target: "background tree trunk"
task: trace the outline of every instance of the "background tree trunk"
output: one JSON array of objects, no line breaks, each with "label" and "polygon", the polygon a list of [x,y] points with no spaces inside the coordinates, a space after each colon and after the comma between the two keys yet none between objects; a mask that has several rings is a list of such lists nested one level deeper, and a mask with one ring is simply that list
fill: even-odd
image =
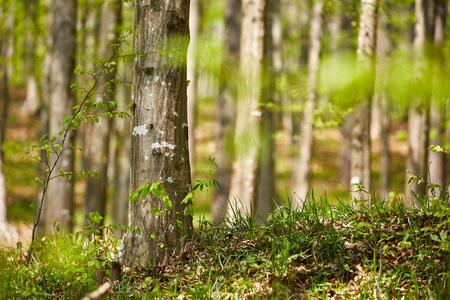
[{"label": "background tree trunk", "polygon": [[[370,192],[371,164],[371,147],[370,130],[371,108],[371,100],[373,93],[374,82],[375,78],[374,61],[376,46],[377,14],[378,4],[378,0],[361,0],[361,10],[358,40],[357,61],[358,75],[362,80],[356,107],[353,113],[353,122],[351,147],[351,184],[359,184]],[[368,195],[362,192],[357,192],[356,186],[352,186],[352,198],[358,200],[367,199]]]},{"label": "background tree trunk", "polygon": [[[373,106],[375,107],[373,114],[374,116],[376,111],[378,112],[372,123],[374,125],[371,129],[375,130],[374,138],[378,138],[381,147],[380,160],[380,184],[379,195],[381,199],[388,200],[390,189],[390,158],[389,143],[390,121],[390,113],[389,96],[387,90],[388,79],[389,57],[392,47],[391,42],[388,36],[388,17],[384,13],[379,20],[379,28],[377,34],[377,40],[376,51],[377,55],[376,68],[376,73],[374,102]],[[378,129],[374,129],[374,127],[378,127]]]},{"label": "background tree trunk", "polygon": [[[426,42],[430,40],[429,16],[428,12],[429,8],[429,0],[416,0],[415,5],[415,14],[416,22],[415,26],[414,47],[415,58],[414,65],[414,90],[409,110],[408,119],[408,142],[409,150],[407,162],[407,170],[419,178],[409,183],[411,175],[407,171],[405,184],[404,203],[407,206],[413,206],[420,207],[421,204],[419,199],[425,194],[428,178],[427,170],[428,156],[429,112],[429,95],[423,90],[426,84],[427,78],[427,69],[428,69],[425,50]],[[413,192],[417,197],[412,195]],[[423,182],[418,182],[423,179]]]},{"label": "background tree trunk", "polygon": [[310,29],[310,43],[308,59],[308,89],[304,112],[300,127],[301,133],[300,138],[297,142],[299,149],[299,156],[294,164],[294,186],[293,207],[301,207],[304,201],[307,201],[306,197],[309,189],[310,163],[313,139],[313,124],[316,105],[318,98],[317,90],[318,86],[317,82],[320,60],[322,29],[322,13],[324,1],[314,1]]},{"label": "background tree trunk", "polygon": [[[75,102],[75,95],[71,92],[70,85],[75,82],[74,74],[76,54],[76,32],[77,0],[54,0],[53,5],[53,51],[51,75],[50,119],[49,136],[57,137],[55,143],[61,144],[63,138],[59,134],[63,126],[64,119],[72,115]],[[49,185],[48,192],[44,205],[45,233],[50,233],[53,227],[53,222],[58,219],[61,225],[61,229],[71,233],[73,226],[73,179],[59,178],[52,179]],[[63,151],[55,170],[74,171],[74,154],[69,145],[73,144],[74,138],[74,134],[72,131],[65,142],[64,147],[68,149]],[[49,158],[50,165],[52,165],[55,159],[55,155]]]},{"label": "background tree trunk", "polygon": [[[436,0],[436,11],[434,29],[435,29],[434,34],[433,69],[434,81],[435,81],[432,93],[430,112],[430,145],[443,145],[444,123],[445,117],[444,113],[445,111],[442,90],[442,86],[446,84],[446,77],[442,71],[445,61],[442,55],[442,49],[445,39],[445,32],[447,9],[446,0]],[[437,152],[430,152],[428,164],[429,166],[429,183],[438,184],[441,188],[445,188],[446,183],[445,168],[445,154]]]},{"label": "background tree trunk", "polygon": [[197,95],[198,97],[197,88],[198,84],[197,83],[197,51],[198,37],[200,30],[201,21],[200,6],[200,0],[190,0],[190,13],[189,18],[190,40],[188,51],[188,65],[187,74],[189,82],[188,89],[188,113],[189,135],[189,151],[191,167],[191,175],[194,179],[195,169],[195,143],[196,111]]},{"label": "background tree trunk", "polygon": [[213,217],[215,222],[219,222],[223,220],[226,214],[231,177],[231,169],[234,150],[235,109],[237,94],[237,80],[239,64],[240,33],[241,29],[241,0],[227,0],[226,4],[225,19],[224,42],[224,52],[220,76],[219,92],[217,114],[216,137],[216,150],[215,154],[216,162],[218,167],[215,174],[216,180],[220,183],[221,188],[215,190],[214,198],[211,208]]},{"label": "background tree trunk", "polygon": [[[97,212],[102,216],[105,217],[106,204],[107,200],[108,168],[110,139],[113,123],[113,121],[103,117],[98,123],[88,122],[86,130],[86,155],[87,169],[93,172],[98,172],[100,179],[88,177],[87,181],[86,196],[86,213]],[[113,54],[115,50],[112,45],[117,43],[120,34],[122,2],[105,0],[102,9],[102,18],[100,26],[99,55],[104,61],[108,61]],[[115,79],[115,72],[107,72],[100,76],[99,84],[94,101],[96,103],[103,101],[109,109],[109,102],[115,100],[114,90],[116,90],[115,84],[110,81]],[[100,115],[104,112],[103,108],[97,108],[92,114]],[[108,89],[103,83],[110,83]],[[99,225],[103,225],[103,220]]]},{"label": "background tree trunk", "polygon": [[[130,203],[129,214],[129,225],[135,230],[126,234],[124,238],[124,264],[132,266],[165,263],[173,253],[183,251],[184,238],[189,235],[192,229],[192,217],[184,214],[187,205],[180,203],[191,190],[191,184],[189,158],[187,118],[187,51],[189,39],[189,1],[165,0],[157,1],[139,1],[135,3],[135,25],[143,27],[137,33],[134,40],[134,53],[146,55],[133,60],[133,82],[135,86],[132,96],[136,104],[131,126],[132,130],[131,149],[131,191],[137,190],[140,185],[147,182],[152,184],[158,181],[162,182],[173,207],[166,210],[160,200],[149,194],[145,199]],[[149,213],[153,207],[166,212],[159,216]],[[171,54],[163,54],[169,50]],[[182,228],[177,225],[178,220]],[[138,235],[137,228],[141,231]],[[165,244],[161,248],[160,243]]]},{"label": "background tree trunk", "polygon": [[274,141],[275,125],[274,111],[275,103],[275,85],[276,75],[274,65],[274,46],[273,33],[274,19],[277,15],[277,10],[279,10],[279,0],[267,1],[267,10],[265,18],[264,51],[263,57],[262,84],[261,96],[262,108],[261,129],[260,134],[261,144],[259,156],[260,158],[260,165],[258,189],[258,201],[256,213],[262,222],[266,222],[272,210],[272,206],[275,196],[275,145]]},{"label": "background tree trunk", "polygon": [[260,105],[262,86],[262,72],[263,68],[262,64],[264,51],[265,17],[267,4],[265,0],[242,0],[242,24],[240,54],[240,75],[241,81],[238,91],[237,114],[235,137],[235,157],[233,162],[231,183],[230,190],[230,206],[228,210],[230,217],[233,217],[233,210],[239,211],[245,214],[255,214],[257,210],[258,192],[260,161],[258,156],[261,145],[260,137],[261,119],[262,114]]}]

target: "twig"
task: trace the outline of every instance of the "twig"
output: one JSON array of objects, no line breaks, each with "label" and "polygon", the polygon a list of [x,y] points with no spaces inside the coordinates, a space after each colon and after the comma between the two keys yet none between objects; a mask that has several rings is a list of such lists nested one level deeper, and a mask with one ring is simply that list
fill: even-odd
[{"label": "twig", "polygon": [[113,285],[110,281],[106,281],[105,283],[100,286],[99,287],[98,289],[86,295],[82,300],[91,300],[98,299],[106,294],[113,286]]}]

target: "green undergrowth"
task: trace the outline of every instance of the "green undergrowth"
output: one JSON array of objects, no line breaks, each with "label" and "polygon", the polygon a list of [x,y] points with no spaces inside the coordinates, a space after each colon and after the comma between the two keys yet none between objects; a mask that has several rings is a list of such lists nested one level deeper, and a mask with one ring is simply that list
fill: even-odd
[{"label": "green undergrowth", "polygon": [[[121,281],[116,283],[107,297],[111,299],[346,299],[447,299],[449,295],[450,253],[449,224],[450,205],[447,197],[433,198],[421,209],[407,209],[403,206],[395,204],[376,203],[369,209],[356,210],[344,203],[330,205],[326,197],[295,211],[285,207],[278,207],[265,225],[238,214],[220,225],[202,220],[192,239],[188,241],[183,253],[173,256],[167,264],[160,264],[150,268],[131,267],[123,266]],[[117,253],[118,241],[113,238],[100,240],[84,232],[71,235],[62,235],[40,241],[35,248],[36,257],[29,266],[25,266],[23,248],[0,251],[0,299],[25,298],[79,298],[88,292],[96,289],[94,269],[102,266],[97,259],[109,260]]]}]

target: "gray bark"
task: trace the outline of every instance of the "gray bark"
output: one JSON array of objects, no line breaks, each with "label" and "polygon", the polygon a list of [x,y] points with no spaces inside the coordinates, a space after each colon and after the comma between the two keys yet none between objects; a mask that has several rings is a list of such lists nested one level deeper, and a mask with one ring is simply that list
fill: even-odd
[{"label": "gray bark", "polygon": [[235,157],[233,161],[230,194],[230,204],[227,211],[232,219],[234,210],[246,215],[255,215],[257,208],[259,175],[260,165],[258,156],[261,145],[260,133],[262,112],[260,105],[261,98],[262,78],[261,76],[263,68],[262,63],[264,51],[264,42],[265,28],[264,24],[267,4],[265,0],[242,0],[242,22],[240,54],[240,75],[241,81],[238,90],[238,95],[235,137]]},{"label": "gray bark", "polygon": [[[87,179],[86,196],[86,213],[97,212],[103,217],[105,217],[106,204],[107,200],[108,167],[110,139],[113,122],[104,117],[99,119],[99,123],[91,122],[87,124],[86,133],[86,157],[87,169],[93,172],[98,172],[100,179],[90,177]],[[111,46],[116,43],[120,33],[122,2],[105,0],[102,9],[102,19],[100,25],[99,48],[99,55],[106,63],[111,57],[116,50]],[[102,101],[109,107],[109,101],[114,101],[115,84],[110,82],[115,78],[115,72],[107,72],[100,76],[99,85],[94,98],[95,103]],[[93,111],[93,114],[100,115],[104,112],[103,108],[99,108]],[[106,87],[103,83],[111,83],[109,87],[112,93],[108,91]],[[103,225],[103,219],[99,225]]]},{"label": "gray bark", "polygon": [[[75,82],[74,74],[76,54],[76,32],[77,0],[54,0],[53,5],[53,51],[51,73],[50,110],[50,114],[49,137],[53,136],[57,137],[55,143],[62,144],[62,137],[59,132],[63,127],[64,119],[71,116],[73,112],[72,108],[75,102],[75,95],[71,92],[70,85]],[[71,233],[73,226],[73,181],[66,178],[57,177],[51,180],[48,188],[47,195],[43,208],[44,212],[44,225],[46,233],[50,233],[53,227],[53,222],[57,219],[60,223],[60,229]],[[73,144],[74,136],[73,132],[69,133],[64,145],[66,149],[62,153],[55,170],[74,171],[74,154],[69,145]],[[54,154],[53,156],[48,159],[52,166],[56,158]]]},{"label": "gray bark", "polygon": [[226,214],[231,177],[231,170],[234,148],[233,143],[234,137],[235,109],[237,94],[237,83],[236,79],[238,75],[239,55],[241,20],[241,0],[227,0],[225,16],[224,47],[224,54],[221,68],[219,94],[218,101],[216,132],[216,153],[215,151],[216,162],[218,167],[215,174],[216,179],[222,187],[215,190],[214,198],[211,209],[215,223],[223,220]]},{"label": "gray bark", "polygon": [[313,137],[313,126],[314,114],[318,97],[317,89],[318,73],[320,61],[322,29],[322,13],[324,1],[315,1],[313,7],[310,31],[310,44],[308,60],[308,89],[306,102],[301,125],[301,134],[297,144],[299,148],[299,156],[297,160],[294,164],[294,188],[293,207],[301,207],[306,199],[308,193],[310,180],[310,165]]},{"label": "gray bark", "polygon": [[[357,101],[357,105],[353,113],[353,122],[351,148],[351,184],[359,184],[370,192],[371,162],[371,149],[370,130],[371,108],[371,99],[373,94],[374,78],[374,59],[376,47],[376,39],[377,17],[378,0],[361,0],[361,12],[358,38],[357,61],[357,70],[359,77],[363,80]],[[358,192],[356,187],[352,185],[352,199],[363,200],[370,196],[362,192]]]},{"label": "gray bark", "polygon": [[[192,217],[185,214],[186,204],[180,203],[191,190],[187,119],[187,51],[189,39],[189,1],[136,1],[135,6],[135,24],[142,27],[134,38],[134,53],[145,55],[133,60],[133,78],[134,88],[132,97],[136,104],[131,125],[132,134],[131,141],[131,170],[130,189],[135,192],[142,183],[154,183],[161,180],[173,207],[166,210],[160,200],[149,194],[145,199],[130,203],[129,212],[129,224],[134,230],[124,236],[124,263],[131,266],[164,263],[176,252],[182,252],[184,247],[184,239],[189,236],[192,229]],[[166,212],[159,216],[149,213],[153,207]],[[181,222],[181,229],[178,225],[177,221]],[[140,235],[135,231],[139,227]]]}]

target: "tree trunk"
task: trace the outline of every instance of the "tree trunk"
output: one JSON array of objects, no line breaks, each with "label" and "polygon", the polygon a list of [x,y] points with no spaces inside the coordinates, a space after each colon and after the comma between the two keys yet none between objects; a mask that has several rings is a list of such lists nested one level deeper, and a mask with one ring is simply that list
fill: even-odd
[{"label": "tree trunk", "polygon": [[274,0],[267,3],[267,11],[265,19],[265,26],[263,64],[262,95],[261,99],[262,105],[261,132],[260,133],[261,137],[260,160],[260,173],[258,187],[258,201],[256,213],[262,222],[267,222],[269,216],[272,211],[272,206],[275,196],[275,145],[274,141],[275,121],[273,107],[275,107],[275,84],[276,76],[274,64],[274,49],[273,28],[275,19],[277,16],[277,10],[279,10],[279,0]]},{"label": "tree trunk", "polygon": [[39,33],[39,24],[37,19],[38,7],[38,0],[30,0],[27,7],[27,17],[26,22],[27,26],[30,30],[25,34],[25,39],[24,68],[25,74],[27,74],[26,82],[27,86],[27,95],[21,111],[27,116],[34,115],[40,107],[39,91],[36,76],[36,52],[37,36]]},{"label": "tree trunk", "polygon": [[[106,203],[107,199],[109,149],[110,143],[110,138],[113,122],[104,117],[99,119],[99,123],[89,122],[86,129],[86,155],[87,169],[93,172],[98,172],[100,179],[90,177],[87,179],[86,198],[86,213],[97,212],[105,218]],[[107,62],[116,50],[111,46],[117,43],[120,34],[122,2],[105,0],[102,9],[102,18],[100,26],[99,51],[99,56]],[[101,75],[99,82],[102,84],[98,87],[94,101],[97,103],[103,101],[109,108],[109,102],[114,100],[115,83],[110,82],[115,79],[115,72],[108,72]],[[104,111],[101,107],[92,112],[96,115],[101,115]],[[102,83],[110,83],[108,88]],[[103,225],[103,221],[99,225]]]},{"label": "tree trunk", "polygon": [[230,188],[232,160],[234,151],[233,143],[234,137],[235,109],[237,94],[237,82],[239,59],[240,33],[241,27],[241,0],[227,0],[225,16],[224,45],[224,54],[221,68],[217,115],[216,134],[216,150],[215,155],[218,168],[217,168],[215,176],[222,187],[215,190],[211,211],[215,222],[219,222],[223,220],[226,215],[226,213]]},{"label": "tree trunk", "polygon": [[322,13],[324,1],[314,1],[310,29],[310,45],[308,59],[308,89],[306,102],[301,125],[301,135],[298,141],[299,152],[299,156],[294,166],[294,188],[293,207],[301,207],[306,200],[309,188],[310,179],[310,163],[313,138],[313,123],[316,104],[318,96],[317,91],[318,85],[317,83],[320,60],[322,29]]},{"label": "tree trunk", "polygon": [[[51,75],[50,118],[49,137],[56,136],[56,144],[62,144],[62,137],[59,133],[63,126],[64,119],[71,116],[75,101],[75,96],[71,91],[70,86],[75,80],[74,74],[76,54],[76,30],[77,0],[54,0],[53,5],[54,16],[53,23],[53,51]],[[73,181],[66,178],[57,177],[51,180],[49,184],[47,196],[44,206],[45,232],[49,233],[53,227],[53,222],[58,219],[61,229],[71,233],[73,226]],[[74,138],[74,133],[70,131],[64,145],[65,149],[62,153],[55,170],[73,171],[74,163],[74,155],[73,150],[68,146],[73,144]],[[54,155],[48,158],[51,166],[56,158]]]},{"label": "tree trunk", "polygon": [[[371,150],[370,129],[371,107],[371,99],[373,94],[374,80],[374,60],[376,45],[377,14],[378,0],[361,0],[361,11],[358,40],[357,59],[358,77],[362,80],[355,110],[353,113],[353,122],[351,147],[351,184],[360,184],[366,191],[370,191],[371,165]],[[357,186],[352,186],[352,199],[363,200],[370,196],[364,192],[358,192]]]},{"label": "tree trunk", "polygon": [[[52,85],[51,80],[53,37],[51,34],[47,34],[45,42],[46,46],[46,50],[43,65],[43,73],[42,80],[43,94],[41,106],[39,112],[39,117],[41,125],[39,137],[41,137],[49,133],[49,108]],[[50,2],[45,4],[47,17],[45,25],[47,32],[52,32],[53,24],[53,7]],[[45,216],[46,206],[44,206],[40,220],[40,222],[37,227],[37,236],[41,237],[45,235]],[[47,166],[43,163],[38,165],[38,178],[45,178]],[[39,189],[36,200],[37,207],[41,204],[43,190]],[[41,158],[46,156],[46,151],[41,149],[40,154]]]},{"label": "tree trunk", "polygon": [[230,190],[230,205],[227,211],[232,219],[233,217],[233,211],[238,211],[245,215],[253,215],[257,212],[258,190],[260,164],[259,151],[261,146],[260,133],[262,112],[260,106],[262,86],[262,78],[264,46],[265,25],[264,24],[267,4],[265,0],[242,0],[242,24],[240,54],[240,78],[242,79],[238,89],[237,116],[235,135],[235,157],[233,162],[231,183]]},{"label": "tree trunk", "polygon": [[195,145],[196,111],[197,95],[198,97],[197,88],[197,45],[201,22],[200,7],[200,0],[190,0],[190,7],[189,26],[190,30],[190,42],[188,50],[188,65],[187,74],[189,82],[188,89],[188,107],[189,141],[189,151],[191,167],[191,176],[194,177],[195,171],[194,167],[195,165]]},{"label": "tree trunk", "polygon": [[[427,63],[425,55],[425,43],[430,40],[429,31],[429,25],[427,0],[416,0],[415,5],[415,12],[416,22],[415,26],[414,49],[415,56],[414,67],[414,88],[415,90],[411,100],[408,119],[408,141],[409,151],[407,163],[407,171],[404,198],[404,204],[409,207],[413,206],[417,207],[421,206],[420,199],[424,196],[428,179],[427,169],[428,155],[429,113],[429,95],[423,90],[427,83]],[[419,178],[409,183],[411,175],[410,172]],[[418,196],[412,196],[413,193]]]},{"label": "tree trunk", "polygon": [[[172,209],[166,209],[159,199],[149,194],[145,199],[130,203],[129,214],[129,225],[135,230],[126,234],[124,238],[124,264],[133,266],[140,265],[147,266],[151,264],[165,263],[173,253],[183,251],[185,237],[189,236],[192,229],[192,217],[184,214],[187,205],[181,202],[191,190],[187,119],[187,51],[189,39],[189,1],[163,0],[156,1],[144,0],[135,3],[135,25],[140,26],[134,41],[134,52],[138,54],[146,54],[133,60],[133,77],[134,89],[132,97],[136,103],[131,126],[132,130],[131,149],[131,180],[130,187],[133,192],[144,183],[162,182],[172,205]],[[165,211],[159,216],[150,213],[153,208]]]},{"label": "tree trunk", "polygon": [[378,134],[375,134],[376,139],[377,137],[381,146],[380,161],[380,185],[379,194],[382,199],[387,200],[389,196],[390,186],[390,159],[389,142],[390,122],[389,97],[387,92],[389,60],[389,56],[392,46],[387,34],[388,30],[388,17],[384,14],[380,19],[380,25],[377,34],[377,43],[376,82],[376,92],[374,96],[374,107],[377,107],[378,115],[375,119],[378,119]]},{"label": "tree trunk", "polygon": [[[111,186],[109,198],[113,201],[112,220],[113,224],[127,224],[128,202],[130,180],[130,131],[129,127],[130,119],[116,119],[113,124],[114,128],[113,138],[110,142],[110,161],[108,169],[109,185]],[[124,85],[117,87],[116,98],[117,96],[118,107],[125,107],[129,102],[129,95],[131,95],[131,88]],[[124,82],[128,82],[131,74],[131,64],[119,64],[118,68]],[[120,228],[116,233],[117,236],[123,236],[123,230]]]},{"label": "tree trunk", "polygon": [[[443,145],[444,123],[445,118],[444,113],[445,109],[443,100],[444,96],[441,90],[444,83],[441,82],[446,75],[442,72],[444,64],[444,59],[442,56],[442,48],[444,43],[445,35],[444,37],[446,22],[446,9],[447,5],[445,0],[436,0],[436,11],[434,29],[435,29],[434,36],[434,57],[435,59],[433,68],[435,85],[434,83],[432,94],[430,112],[430,145]],[[445,170],[445,154],[441,152],[430,152],[428,164],[429,166],[429,182],[438,185],[442,188],[445,188],[446,181]]]}]

